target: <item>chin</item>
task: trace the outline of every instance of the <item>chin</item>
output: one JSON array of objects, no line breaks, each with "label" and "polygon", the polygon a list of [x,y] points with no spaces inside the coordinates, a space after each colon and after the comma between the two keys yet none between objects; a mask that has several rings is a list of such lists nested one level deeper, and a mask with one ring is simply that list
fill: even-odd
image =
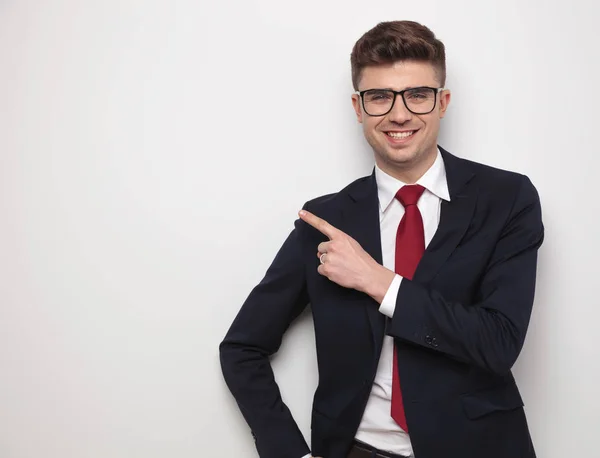
[{"label": "chin", "polygon": [[387,160],[392,163],[397,164],[408,164],[414,162],[418,155],[415,151],[402,151],[396,150],[394,151],[386,151],[384,155]]}]

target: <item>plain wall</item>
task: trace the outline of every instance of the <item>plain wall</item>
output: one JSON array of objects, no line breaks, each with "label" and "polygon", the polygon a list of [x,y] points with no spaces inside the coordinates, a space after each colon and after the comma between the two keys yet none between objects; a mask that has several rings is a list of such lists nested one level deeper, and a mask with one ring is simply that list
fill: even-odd
[{"label": "plain wall", "polygon": [[[600,423],[598,325],[598,199],[594,187],[598,180],[597,132],[599,97],[598,5],[591,1],[428,1],[422,2],[282,1],[0,0],[0,458],[132,458],[220,456],[256,457],[251,435],[221,377],[217,346],[252,287],[261,279],[305,201],[339,189],[372,170],[373,158],[352,112],[349,54],[356,39],[380,20],[413,19],[430,26],[447,47],[448,85],[454,96],[443,124],[439,144],[460,156],[529,175],[540,192],[547,233],[540,253],[537,297],[526,345],[515,368],[539,457],[550,458],[595,456]],[[308,440],[311,402],[317,379],[312,323],[308,311],[291,327],[273,364],[284,396]]]}]

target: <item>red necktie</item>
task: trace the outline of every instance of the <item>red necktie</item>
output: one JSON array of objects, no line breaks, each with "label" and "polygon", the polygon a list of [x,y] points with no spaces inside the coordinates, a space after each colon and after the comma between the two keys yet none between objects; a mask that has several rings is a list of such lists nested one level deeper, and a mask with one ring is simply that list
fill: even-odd
[{"label": "red necktie", "polygon": [[[419,185],[406,185],[401,188],[395,196],[405,208],[405,213],[398,227],[396,241],[395,266],[395,272],[405,278],[412,280],[416,268],[425,250],[424,231],[423,221],[417,203],[425,188]],[[391,412],[391,416],[404,431],[408,432],[401,392],[397,361],[397,349],[394,343]]]}]

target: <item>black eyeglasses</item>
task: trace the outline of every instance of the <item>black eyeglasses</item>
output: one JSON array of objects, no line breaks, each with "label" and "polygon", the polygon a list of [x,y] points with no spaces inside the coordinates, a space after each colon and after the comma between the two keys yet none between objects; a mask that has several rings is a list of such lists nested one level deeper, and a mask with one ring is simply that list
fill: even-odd
[{"label": "black eyeglasses", "polygon": [[371,116],[383,116],[389,113],[393,108],[397,95],[400,95],[406,108],[413,114],[422,115],[430,113],[435,109],[437,98],[437,94],[446,88],[418,87],[415,88],[410,88],[400,91],[396,91],[389,89],[371,89],[355,92],[360,96],[365,113]]}]

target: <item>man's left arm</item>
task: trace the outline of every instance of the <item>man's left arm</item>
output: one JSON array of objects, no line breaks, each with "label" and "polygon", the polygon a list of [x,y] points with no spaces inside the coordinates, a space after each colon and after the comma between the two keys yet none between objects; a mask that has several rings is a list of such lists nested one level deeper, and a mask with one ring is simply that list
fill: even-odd
[{"label": "man's left arm", "polygon": [[518,193],[510,215],[497,243],[481,280],[474,304],[464,304],[446,299],[440,292],[405,278],[401,281],[391,322],[387,332],[392,336],[445,353],[465,362],[499,374],[506,374],[516,361],[523,345],[533,305],[536,277],[537,252],[543,240],[544,235],[539,198],[535,189],[527,177],[523,177],[521,188]]}]

